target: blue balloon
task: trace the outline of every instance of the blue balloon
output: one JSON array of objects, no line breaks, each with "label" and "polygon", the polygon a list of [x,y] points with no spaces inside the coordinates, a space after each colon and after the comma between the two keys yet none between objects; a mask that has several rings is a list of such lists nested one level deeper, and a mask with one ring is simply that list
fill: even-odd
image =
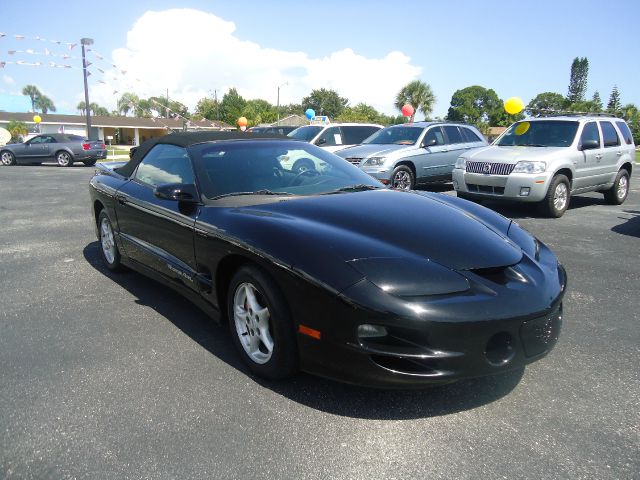
[{"label": "blue balloon", "polygon": [[315,118],[315,111],[312,109],[310,108],[305,111],[305,115],[310,121],[314,116]]}]

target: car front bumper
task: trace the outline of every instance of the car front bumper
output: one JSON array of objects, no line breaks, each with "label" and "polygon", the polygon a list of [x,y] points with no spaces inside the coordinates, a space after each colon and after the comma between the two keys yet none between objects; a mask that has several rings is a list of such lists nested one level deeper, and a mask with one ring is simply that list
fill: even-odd
[{"label": "car front bumper", "polygon": [[[301,368],[310,373],[348,383],[381,388],[412,388],[501,373],[521,368],[544,357],[554,348],[562,327],[562,302],[566,285],[566,274],[563,267],[558,265],[556,275],[547,275],[547,284],[523,287],[527,290],[538,289],[535,293],[522,291],[510,298],[505,297],[507,290],[522,289],[522,284],[495,288],[496,295],[480,291],[476,294],[452,295],[434,300],[409,302],[399,300],[395,306],[380,298],[380,304],[374,304],[380,296],[377,288],[366,282],[355,289],[350,289],[347,296],[324,300],[323,307],[310,314],[307,305],[306,316],[293,314],[300,322],[322,332],[321,340],[298,333]],[[357,330],[362,323],[387,327],[388,335],[380,338],[364,339],[358,337]],[[397,311],[408,306],[419,313],[415,315],[400,315]],[[358,306],[366,301],[367,308]],[[528,302],[528,297],[537,297]]]},{"label": "car front bumper", "polygon": [[489,175],[477,173],[470,173],[460,169],[454,169],[452,175],[454,191],[478,198],[488,198],[527,202],[540,202],[545,198],[552,175],[547,172],[539,174],[512,173],[508,175]]}]

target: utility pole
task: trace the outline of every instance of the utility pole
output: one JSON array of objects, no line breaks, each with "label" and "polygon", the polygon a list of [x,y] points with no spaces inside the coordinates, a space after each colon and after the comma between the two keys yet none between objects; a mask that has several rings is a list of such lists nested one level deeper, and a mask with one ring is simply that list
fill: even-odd
[{"label": "utility pole", "polygon": [[85,54],[85,47],[94,44],[93,39],[87,38],[81,38],[83,70],[85,103],[87,137],[90,141],[91,137],[91,123],[89,103],[88,85],[87,76],[87,64]]},{"label": "utility pole", "polygon": [[279,102],[279,98],[280,96],[279,91],[280,93],[280,88],[286,85],[288,85],[288,82],[285,82],[277,87],[277,123],[279,124],[280,117]]}]

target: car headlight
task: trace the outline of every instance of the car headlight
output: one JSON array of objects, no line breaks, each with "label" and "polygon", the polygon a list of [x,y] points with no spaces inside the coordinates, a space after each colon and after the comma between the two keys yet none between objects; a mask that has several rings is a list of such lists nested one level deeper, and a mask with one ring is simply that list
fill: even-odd
[{"label": "car headlight", "polygon": [[373,166],[382,166],[384,163],[386,159],[385,157],[370,157],[365,161],[364,165]]},{"label": "car headlight", "polygon": [[454,168],[456,169],[460,169],[465,170],[466,168],[466,162],[467,162],[466,158],[460,157],[456,160],[456,162]]},{"label": "car headlight", "polygon": [[545,172],[546,168],[546,162],[540,161],[519,161],[514,168],[513,173],[523,173],[536,174]]}]

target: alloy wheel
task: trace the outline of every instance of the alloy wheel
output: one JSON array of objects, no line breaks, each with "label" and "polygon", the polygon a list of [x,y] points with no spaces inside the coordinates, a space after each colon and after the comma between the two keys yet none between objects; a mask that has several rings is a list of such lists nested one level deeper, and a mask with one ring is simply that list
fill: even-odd
[{"label": "alloy wheel", "polygon": [[71,158],[69,154],[65,152],[62,152],[58,154],[57,159],[57,163],[61,166],[68,166],[71,160]]},{"label": "alloy wheel", "polygon": [[628,191],[628,178],[626,175],[622,175],[619,180],[616,192],[617,196],[619,200],[623,200],[626,196]]},{"label": "alloy wheel", "polygon": [[405,190],[409,190],[411,185],[411,177],[409,173],[405,171],[399,171],[394,175],[393,184],[394,188]]},{"label": "alloy wheel", "polygon": [[13,164],[13,155],[9,152],[3,152],[1,157],[1,161],[3,165],[8,166]]},{"label": "alloy wheel", "polygon": [[103,218],[100,227],[100,239],[103,252],[105,258],[109,264],[114,263],[116,254],[116,249],[113,232],[109,221],[107,218]]},{"label": "alloy wheel", "polygon": [[567,187],[565,183],[559,183],[556,187],[554,193],[553,200],[554,208],[558,211],[562,211],[566,208],[568,197],[568,191]]},{"label": "alloy wheel", "polygon": [[236,333],[245,352],[252,361],[259,364],[266,364],[273,354],[274,342],[270,330],[270,312],[262,296],[253,284],[246,282],[239,285],[236,289],[234,296],[233,310]]}]

